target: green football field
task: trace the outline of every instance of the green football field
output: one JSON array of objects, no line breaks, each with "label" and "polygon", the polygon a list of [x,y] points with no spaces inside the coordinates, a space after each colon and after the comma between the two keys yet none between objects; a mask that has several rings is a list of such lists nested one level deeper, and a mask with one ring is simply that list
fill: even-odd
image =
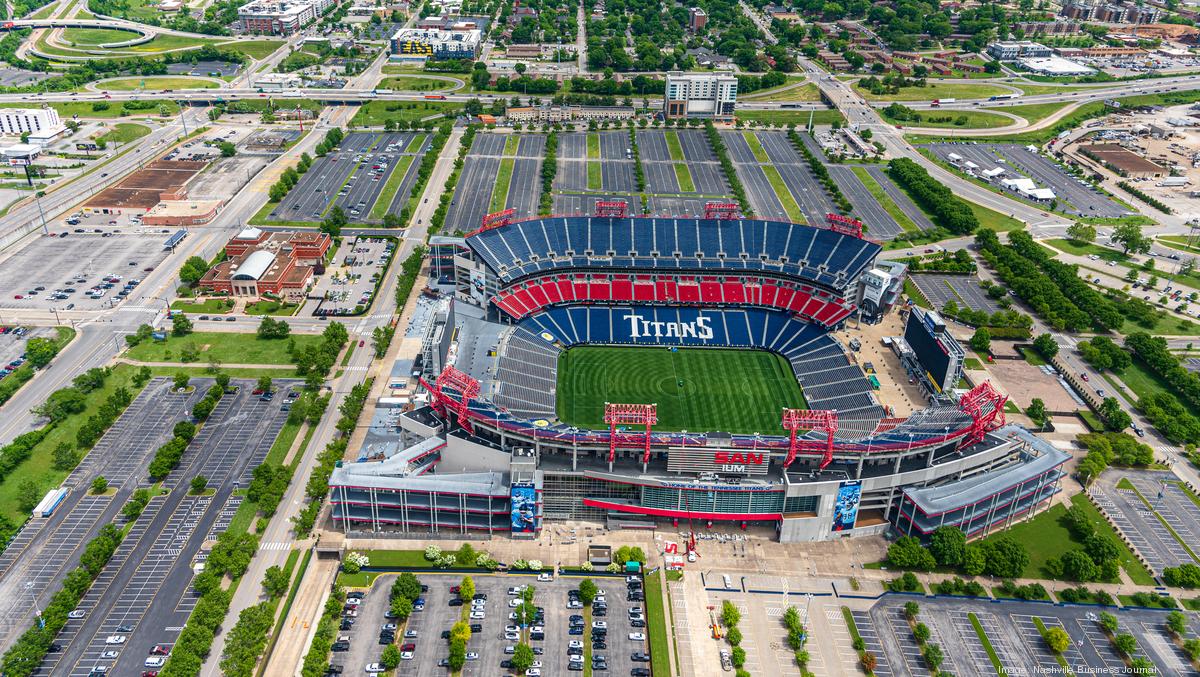
[{"label": "green football field", "polygon": [[569,349],[558,359],[557,412],[560,419],[568,424],[586,428],[603,428],[604,403],[656,403],[659,421],[655,430],[780,434],[781,408],[805,408],[804,398],[788,363],[779,355],[763,351],[727,349],[680,349],[674,352],[662,347],[614,347],[582,346]]}]

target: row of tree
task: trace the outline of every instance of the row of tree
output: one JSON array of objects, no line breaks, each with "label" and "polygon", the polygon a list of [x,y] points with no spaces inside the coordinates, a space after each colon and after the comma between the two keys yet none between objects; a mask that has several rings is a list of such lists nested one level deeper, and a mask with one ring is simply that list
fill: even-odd
[{"label": "row of tree", "polygon": [[723,173],[730,187],[732,194],[739,204],[743,216],[750,217],[753,212],[743,186],[737,174],[733,163],[729,155],[728,150],[715,127],[711,121],[705,121],[705,130],[708,140],[722,167]]},{"label": "row of tree", "polygon": [[339,407],[340,417],[335,426],[340,435],[329,442],[317,457],[317,463],[306,485],[306,497],[309,503],[294,519],[296,531],[301,536],[307,535],[312,529],[323,501],[329,490],[329,479],[336,465],[343,457],[348,444],[349,435],[356,425],[366,401],[373,379],[369,379],[352,387]]},{"label": "row of tree", "polygon": [[[549,215],[553,208],[553,185],[557,172],[557,152],[558,140],[557,131],[551,131],[546,138],[541,173],[541,187],[538,202],[538,214],[543,215]],[[636,166],[640,167],[640,163]]]},{"label": "row of tree", "polygon": [[1064,264],[1056,260],[1050,252],[1035,242],[1027,231],[1014,231],[1009,233],[1008,244],[1015,252],[1038,265],[1045,275],[1059,287],[1063,294],[1079,308],[1090,315],[1095,326],[1102,330],[1117,330],[1123,325],[1124,317],[1118,305],[1077,275],[1077,266]]},{"label": "row of tree", "polygon": [[[180,421],[173,428],[173,437],[156,451],[148,470],[149,476],[156,481],[163,479],[178,466],[188,445],[195,435],[197,430],[196,425],[188,421]],[[206,394],[207,395],[193,406],[193,418],[201,423],[206,419],[223,395],[224,387],[220,385],[212,385]],[[188,380],[186,374],[181,374],[185,387]]]},{"label": "row of tree", "polygon": [[965,533],[957,527],[943,526],[932,532],[928,549],[915,537],[910,536],[902,537],[889,546],[887,556],[888,565],[901,569],[932,570],[938,567],[957,568],[967,575],[973,576],[984,574],[1007,578],[1019,577],[1029,562],[1029,555],[1023,544],[1005,534],[967,545]]},{"label": "row of tree", "polygon": [[804,158],[812,173],[822,185],[831,198],[838,210],[845,214],[849,214],[854,210],[852,205],[829,174],[825,164],[817,158],[803,141],[796,129],[789,129],[788,137],[792,145]]},{"label": "row of tree", "polygon": [[947,187],[929,175],[925,169],[910,159],[906,158],[894,158],[889,163],[888,170],[889,176],[929,213],[933,215],[938,225],[955,234],[963,235],[974,232],[978,226],[978,220],[967,202],[958,197]]},{"label": "row of tree", "polygon": [[1091,326],[1091,317],[1067,298],[1057,284],[1043,274],[1038,264],[1022,255],[1014,249],[1001,243],[995,232],[989,229],[982,229],[977,233],[975,241],[981,255],[990,265],[1004,283],[1010,288],[1050,325],[1061,331],[1081,331]]},{"label": "row of tree", "polygon": [[323,677],[327,672],[332,645],[336,637],[346,597],[345,589],[340,586],[336,586],[325,603],[320,621],[314,634],[309,650],[305,655],[302,665],[301,673],[302,677]]}]

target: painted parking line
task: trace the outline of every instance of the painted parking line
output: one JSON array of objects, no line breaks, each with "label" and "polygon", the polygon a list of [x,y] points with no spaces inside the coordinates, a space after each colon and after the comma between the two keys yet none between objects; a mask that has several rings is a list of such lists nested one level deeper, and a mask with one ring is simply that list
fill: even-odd
[{"label": "painted parking line", "polygon": [[891,677],[893,673],[889,657],[883,646],[874,622],[870,613],[865,611],[852,611],[852,616],[859,634],[864,642],[864,649],[874,654],[878,665],[873,673],[879,677]]},{"label": "painted parking line", "polygon": [[[1038,671],[1043,674],[1057,674],[1061,672],[1060,666],[1054,654],[1049,650],[1034,621],[1035,616],[1014,614],[1010,616],[1014,623],[1025,645],[1037,661]],[[1081,640],[1072,635],[1072,644],[1061,656],[1068,666],[1082,668],[1088,665],[1074,642]],[[1047,629],[1058,627],[1070,633],[1058,617],[1036,616]]]}]

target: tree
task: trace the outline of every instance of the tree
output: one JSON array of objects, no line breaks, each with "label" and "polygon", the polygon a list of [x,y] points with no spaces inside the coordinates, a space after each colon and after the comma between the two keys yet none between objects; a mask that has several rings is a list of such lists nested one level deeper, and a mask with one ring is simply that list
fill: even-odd
[{"label": "tree", "polygon": [[927,625],[923,623],[917,623],[912,630],[914,638],[919,644],[925,644],[931,636],[931,632]]},{"label": "tree", "polygon": [[722,603],[721,618],[722,624],[728,628],[732,628],[738,625],[740,618],[740,612],[736,606],[730,600],[726,600]]},{"label": "tree", "polygon": [[966,547],[966,537],[963,531],[957,527],[951,526],[944,526],[937,528],[932,534],[929,549],[940,566],[959,566],[962,562]]},{"label": "tree", "polygon": [[41,499],[41,491],[37,483],[32,479],[27,478],[17,485],[17,500],[19,509],[26,512],[31,511],[38,504]]},{"label": "tree", "polygon": [[743,633],[738,627],[731,627],[726,634],[726,641],[732,646],[739,646],[743,639]]},{"label": "tree", "polygon": [[459,565],[470,566],[474,564],[477,554],[473,547],[468,543],[463,543],[455,553],[455,559]]},{"label": "tree", "polygon": [[940,666],[944,660],[944,653],[938,644],[927,644],[924,649],[924,658],[932,673],[937,674]]},{"label": "tree", "polygon": [[860,658],[860,662],[864,670],[869,674],[873,674],[873,673],[877,666],[877,657],[871,652],[863,650],[859,657]]},{"label": "tree", "polygon": [[290,331],[290,326],[285,320],[276,320],[270,317],[263,317],[257,329],[257,335],[259,339],[283,339],[288,338]]},{"label": "tree", "polygon": [[1044,424],[1047,416],[1044,401],[1039,398],[1033,398],[1026,410],[1026,414],[1036,423],[1040,425]]},{"label": "tree", "polygon": [[207,490],[208,480],[204,475],[197,475],[190,481],[190,490],[193,495],[198,495],[202,494]]},{"label": "tree", "polygon": [[579,587],[579,597],[581,602],[586,606],[590,606],[598,593],[597,585],[589,578],[580,582]]},{"label": "tree", "polygon": [[272,390],[272,378],[268,376],[260,376],[255,387],[263,393],[270,393]]},{"label": "tree", "polygon": [[277,599],[281,597],[287,592],[289,585],[289,577],[278,564],[268,568],[265,572],[262,585],[269,598],[273,599]]},{"label": "tree", "polygon": [[394,644],[388,644],[381,653],[380,662],[385,669],[392,670],[399,666],[401,660],[400,649]]},{"label": "tree", "polygon": [[1099,617],[1099,623],[1105,631],[1111,634],[1116,632],[1119,627],[1119,623],[1116,616],[1114,614],[1107,612],[1102,612]]},{"label": "tree", "polygon": [[1062,575],[1071,580],[1087,582],[1096,579],[1098,572],[1098,568],[1089,556],[1081,550],[1073,550],[1065,553],[1061,556],[1060,561],[1062,568]]},{"label": "tree", "polygon": [[397,597],[403,597],[413,601],[421,596],[421,584],[414,574],[406,572],[401,574],[393,584],[390,595],[394,598]]},{"label": "tree", "polygon": [[218,141],[218,147],[221,153],[222,157],[233,157],[236,153],[236,147],[233,143],[226,141]]},{"label": "tree", "polygon": [[1099,411],[1100,416],[1104,420],[1106,427],[1110,430],[1118,432],[1128,428],[1132,421],[1131,417],[1121,407],[1118,401],[1112,397],[1107,397],[1102,402]]},{"label": "tree", "polygon": [[536,659],[532,648],[526,642],[520,642],[516,646],[511,658],[510,658],[513,670],[517,674],[524,674],[532,665]]},{"label": "tree", "polygon": [[49,364],[58,351],[58,347],[55,341],[45,338],[35,337],[27,340],[25,350],[27,361],[35,368],[41,368]]},{"label": "tree", "polygon": [[53,452],[53,466],[56,470],[63,471],[68,471],[74,468],[77,464],[79,459],[75,449],[74,445],[69,442],[62,442],[57,445]]},{"label": "tree", "polygon": [[963,572],[968,575],[975,576],[982,574],[986,568],[986,556],[982,547],[978,545],[969,545],[964,549],[963,566]]},{"label": "tree", "polygon": [[1145,253],[1149,252],[1152,241],[1142,233],[1142,225],[1135,223],[1125,223],[1115,227],[1111,239],[1122,246],[1126,254],[1133,253]]},{"label": "tree", "polygon": [[1187,628],[1187,619],[1185,615],[1178,611],[1172,611],[1167,615],[1166,622],[1167,627],[1170,632],[1178,637],[1182,637],[1186,634]]},{"label": "tree", "polygon": [[1133,655],[1137,650],[1137,643],[1135,639],[1132,635],[1123,633],[1113,638],[1112,643],[1115,649],[1122,655],[1128,657]]},{"label": "tree", "polygon": [[196,256],[192,256],[187,259],[181,267],[179,274],[181,281],[190,285],[194,285],[200,281],[209,269],[208,263],[203,258]]},{"label": "tree", "polygon": [[464,576],[460,584],[459,597],[465,602],[470,602],[473,598],[475,594],[475,586],[473,580],[470,576]]},{"label": "tree", "polygon": [[746,650],[738,645],[731,650],[731,662],[734,667],[739,669],[744,666],[746,659]]},{"label": "tree", "polygon": [[1073,242],[1081,244],[1090,243],[1094,242],[1097,234],[1096,228],[1081,221],[1079,221],[1068,227],[1067,232],[1068,238]]},{"label": "tree", "polygon": [[1049,649],[1056,654],[1061,654],[1067,650],[1071,645],[1071,641],[1069,636],[1063,628],[1057,626],[1046,629],[1043,636]]},{"label": "tree", "polygon": [[1048,360],[1056,356],[1059,350],[1059,346],[1053,336],[1048,333],[1043,333],[1034,339],[1033,345],[1036,351],[1043,357]]},{"label": "tree", "polygon": [[903,608],[905,617],[910,621],[916,618],[919,613],[919,603],[912,601],[910,601],[905,603]]},{"label": "tree", "polygon": [[91,482],[91,492],[96,495],[107,493],[109,485],[107,479],[102,476],[98,476]]},{"label": "tree", "polygon": [[181,313],[176,313],[172,319],[172,334],[177,337],[185,336],[193,332],[193,324],[187,316]]},{"label": "tree", "polygon": [[987,565],[986,570],[992,575],[1007,578],[1018,578],[1029,562],[1029,555],[1024,545],[1007,535],[994,538],[986,548]]},{"label": "tree", "polygon": [[413,601],[406,597],[397,597],[390,602],[390,611],[400,620],[406,619],[412,614],[413,608]]},{"label": "tree", "polygon": [[173,378],[173,382],[175,390],[180,391],[187,389],[189,387],[190,377],[185,373],[177,373]]},{"label": "tree", "polygon": [[374,354],[377,359],[381,359],[385,357],[391,341],[395,333],[395,328],[390,326],[381,326],[375,328],[372,333],[372,343]]},{"label": "tree", "polygon": [[980,327],[976,329],[969,342],[972,349],[979,353],[986,353],[990,351],[991,332],[985,327]]}]

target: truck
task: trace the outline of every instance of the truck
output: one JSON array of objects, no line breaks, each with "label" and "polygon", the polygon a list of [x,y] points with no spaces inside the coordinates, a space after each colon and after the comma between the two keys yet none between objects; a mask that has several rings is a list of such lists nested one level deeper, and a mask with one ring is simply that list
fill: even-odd
[{"label": "truck", "polygon": [[1015,93],[1009,93],[1011,94],[994,95],[989,97],[988,101],[1006,100],[1015,99],[1019,96]]},{"label": "truck", "polygon": [[49,491],[33,510],[33,516],[46,518],[51,516],[57,508],[64,500],[68,493],[65,488],[60,488]]},{"label": "truck", "polygon": [[375,88],[373,91],[374,94],[379,95],[392,94],[394,90],[388,89]]},{"label": "truck", "polygon": [[428,94],[424,96],[424,99],[429,100],[445,100],[447,96],[439,94]]},{"label": "truck", "polygon": [[942,99],[936,99],[931,102],[931,107],[935,108],[939,107],[944,104],[952,104],[956,102],[956,98],[946,98]]}]

